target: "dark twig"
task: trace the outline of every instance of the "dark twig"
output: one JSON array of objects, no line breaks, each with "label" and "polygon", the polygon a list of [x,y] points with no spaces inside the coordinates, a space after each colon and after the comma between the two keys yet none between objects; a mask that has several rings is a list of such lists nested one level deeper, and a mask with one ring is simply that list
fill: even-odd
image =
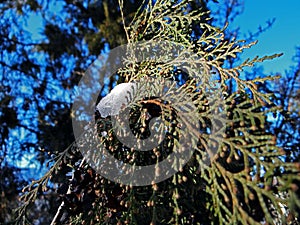
[{"label": "dark twig", "polygon": [[[63,210],[66,204],[64,200],[63,200],[56,213],[50,225],[56,225],[60,224],[60,221],[63,214]],[[75,173],[73,173],[72,176],[70,184],[68,187],[67,194],[70,194],[71,192],[71,184],[72,182],[75,178]],[[79,166],[80,169],[83,165],[84,165],[85,159],[86,158],[83,158]]]}]

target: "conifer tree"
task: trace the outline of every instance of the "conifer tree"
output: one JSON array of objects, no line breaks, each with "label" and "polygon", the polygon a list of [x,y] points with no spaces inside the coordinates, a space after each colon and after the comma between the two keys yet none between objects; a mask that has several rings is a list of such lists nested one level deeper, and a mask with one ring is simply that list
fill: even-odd
[{"label": "conifer tree", "polygon": [[[181,126],[178,110],[167,102],[157,100],[150,87],[147,99],[137,91],[137,104],[130,105],[130,125],[133,133],[142,139],[146,137],[149,121],[145,115],[164,118],[166,122],[166,135],[164,141],[156,148],[138,155],[120,142],[114,133],[114,128],[109,117],[104,118],[96,113],[96,133],[86,133],[55,158],[51,168],[41,179],[34,181],[25,189],[22,198],[25,204],[18,209],[18,220],[26,224],[27,209],[36,198],[38,193],[46,191],[55,175],[60,173],[63,166],[67,165],[72,168],[73,173],[67,186],[61,193],[61,204],[51,224],[262,224],[284,224],[289,218],[298,216],[294,210],[300,203],[295,191],[298,187],[300,167],[296,162],[285,162],[286,152],[276,145],[276,136],[266,129],[268,116],[280,110],[273,101],[272,94],[260,91],[259,84],[278,77],[256,77],[250,80],[243,80],[241,75],[245,67],[250,67],[265,60],[270,60],[281,55],[265,56],[247,60],[231,68],[226,68],[226,61],[231,60],[255,43],[245,43],[241,40],[226,40],[224,34],[226,27],[215,27],[208,22],[206,12],[191,6],[192,2],[187,0],[177,1],[164,0],[144,2],[136,12],[131,22],[122,14],[123,2],[119,1],[125,39],[129,43],[149,41],[159,42],[170,41],[185,51],[192,52],[197,56],[193,58],[177,57],[185,64],[196,64],[202,66],[192,74],[177,68],[176,64],[147,61],[140,63],[129,61],[112,76],[109,86],[155,78],[156,82],[163,80],[176,81],[178,89],[176,103],[181,104],[182,96],[186,95],[196,108],[191,113],[199,115],[199,126],[196,131],[190,129],[191,135],[196,138],[195,149],[189,161],[172,176],[158,183],[154,182],[150,185],[142,186],[126,185],[111,181],[97,173],[79,149],[83,146],[87,148],[91,139],[95,138],[100,140],[110,154],[127,164],[136,165],[154,164],[164,159],[179,146]],[[224,107],[220,109],[219,101],[210,101],[207,91],[212,86],[220,91]],[[222,136],[211,137],[210,132],[213,127],[218,127],[218,123],[224,124]],[[215,153],[210,156],[208,142],[215,146]],[[214,118],[215,111],[226,114],[224,118]],[[228,93],[229,82],[235,87]],[[104,95],[103,89],[99,96],[100,100]]]}]

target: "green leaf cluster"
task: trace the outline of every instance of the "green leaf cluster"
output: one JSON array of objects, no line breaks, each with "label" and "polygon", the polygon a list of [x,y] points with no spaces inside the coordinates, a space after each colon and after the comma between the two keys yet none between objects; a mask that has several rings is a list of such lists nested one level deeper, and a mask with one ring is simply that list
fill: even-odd
[{"label": "green leaf cluster", "polygon": [[[293,206],[300,206],[299,196],[294,193],[298,188],[300,163],[285,163],[286,152],[276,144],[276,136],[266,129],[268,115],[279,110],[272,101],[272,93],[266,93],[259,90],[258,85],[267,81],[276,79],[276,77],[258,77],[246,80],[241,77],[244,67],[251,67],[257,63],[280,56],[279,54],[249,59],[231,68],[226,68],[226,61],[235,58],[245,50],[255,44],[242,41],[225,39],[226,26],[221,28],[212,26],[207,20],[207,12],[191,8],[191,1],[185,0],[179,1],[159,0],[145,2],[137,12],[130,24],[122,13],[124,29],[128,43],[135,43],[145,41],[170,41],[182,49],[175,60],[164,63],[167,57],[163,55],[157,56],[159,60],[136,63],[131,56],[125,60],[126,64],[113,79],[117,82],[131,82],[153,78],[159,82],[165,79],[177,82],[177,97],[171,105],[169,101],[160,101],[152,98],[155,92],[149,88],[149,97],[143,99],[136,95],[136,104],[131,104],[131,127],[135,135],[141,138],[147,138],[147,114],[154,116],[154,111],[158,112],[165,122],[164,126],[157,129],[166,129],[166,139],[156,148],[151,151],[141,154],[125,146],[117,140],[109,118],[99,118],[97,121],[98,137],[91,133],[84,134],[80,143],[88,147],[90,139],[97,138],[105,145],[109,153],[125,163],[140,165],[159,162],[164,159],[179,146],[181,120],[179,107],[185,103],[184,96],[188,96],[188,101],[196,106],[197,112],[189,111],[190,124],[199,122],[199,129],[194,129],[192,125],[188,129],[199,142],[190,144],[196,147],[192,157],[186,165],[173,165],[180,170],[167,180],[147,186],[137,187],[114,183],[102,177],[84,163],[70,166],[81,176],[71,179],[81,190],[73,189],[64,198],[73,196],[76,207],[66,205],[69,216],[64,223],[77,224],[262,224],[276,224],[287,221],[290,216],[297,216]],[[58,158],[57,161],[45,176],[30,186],[35,191],[29,190],[25,196],[26,205],[34,198],[38,189],[46,186],[49,179],[58,168],[60,162],[65,163],[64,156]],[[222,108],[219,101],[212,101],[207,95],[214,90],[220,90],[220,97],[224,103]],[[185,71],[177,69],[181,65],[191,65]],[[212,136],[210,132],[212,128],[221,130]],[[228,82],[234,83],[234,90],[230,90]],[[19,210],[20,216],[24,215],[24,207]],[[224,117],[214,118],[218,114],[224,113]],[[216,151],[212,154],[209,149],[213,146]],[[202,35],[195,35],[195,28]],[[191,51],[195,57],[187,57]],[[166,53],[170,48],[165,46]],[[108,135],[100,135],[105,131]],[[119,8],[123,9],[122,1]],[[225,124],[224,128],[218,124]],[[64,205],[69,201],[64,200]]]}]

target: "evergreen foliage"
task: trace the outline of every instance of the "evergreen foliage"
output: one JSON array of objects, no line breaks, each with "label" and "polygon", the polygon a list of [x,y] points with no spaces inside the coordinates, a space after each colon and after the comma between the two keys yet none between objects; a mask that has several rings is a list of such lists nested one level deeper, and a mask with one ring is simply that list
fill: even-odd
[{"label": "evergreen foliage", "polygon": [[[218,7],[215,14],[208,12],[207,0],[181,1],[162,0],[156,1],[107,0],[91,1],[49,1],[29,0],[25,1],[0,1],[0,70],[0,97],[0,224],[51,224],[93,224],[292,224],[299,224],[300,195],[299,132],[299,65],[287,74],[285,79],[263,75],[262,71],[254,70],[259,63],[279,56],[275,55],[250,59],[240,63],[237,59],[241,53],[255,44],[252,40],[271,25],[260,29],[244,41],[236,39],[237,30],[228,30],[227,25],[240,13],[241,1],[224,1],[223,5],[210,2]],[[152,151],[137,153],[121,144],[114,135],[110,118],[101,118],[97,111],[95,129],[99,134],[85,133],[79,141],[74,142],[71,119],[72,93],[89,65],[101,54],[122,44],[145,41],[170,41],[181,48],[186,54],[193,52],[196,57],[186,58],[184,54],[177,58],[182,62],[162,63],[151,61],[136,63],[129,58],[126,65],[119,70],[100,91],[100,99],[117,84],[152,79],[157,82],[164,81],[176,81],[178,97],[171,103],[153,98],[153,88],[146,87],[148,98],[136,96],[136,102],[128,106],[131,111],[131,128],[136,137],[145,138],[149,136],[149,119],[159,116],[165,120],[167,133],[164,142]],[[95,139],[101,140],[113,156],[133,165],[154,164],[164,159],[178,147],[182,121],[175,107],[184,104],[180,96],[187,96],[196,108],[189,117],[191,124],[200,119],[199,131],[191,129],[191,134],[198,139],[197,147],[190,161],[173,176],[162,182],[140,187],[122,185],[108,180],[96,173],[79,151],[79,144],[88,146],[90,140]],[[43,20],[42,39],[34,39],[25,28],[33,13]],[[207,90],[215,90],[219,90],[224,105],[222,111],[217,102],[209,101]],[[24,176],[37,163],[49,170],[40,178],[36,180],[37,174]],[[223,123],[227,124],[219,135],[211,136],[209,131]],[[193,70],[186,71],[176,68],[177,64],[194,65]],[[29,168],[19,168],[15,162],[24,162],[25,157]],[[244,68],[254,66],[253,74],[244,74]],[[209,154],[208,149],[215,145],[216,154]],[[226,117],[214,118],[216,114],[225,112]],[[26,181],[32,178],[32,183],[26,186]],[[59,13],[55,7],[62,8]],[[13,214],[12,208],[18,208]],[[166,59],[162,54],[159,59]]]},{"label": "evergreen foliage", "polygon": [[[196,77],[175,69],[173,64],[148,61],[135,64],[132,60],[112,78],[112,83],[137,81],[149,77],[169,79],[178,81],[178,102],[181,95],[188,93],[200,116],[201,129],[193,133],[199,140],[197,148],[189,162],[172,177],[162,182],[140,187],[128,186],[112,182],[100,176],[82,159],[78,161],[80,153],[75,143],[59,154],[51,168],[42,178],[34,182],[24,189],[25,193],[22,197],[24,204],[18,211],[19,221],[26,223],[26,209],[36,198],[39,191],[45,192],[56,173],[60,173],[64,165],[71,167],[73,172],[68,189],[62,196],[62,202],[51,224],[262,224],[280,224],[296,216],[295,206],[300,206],[300,201],[294,190],[298,190],[300,164],[296,162],[286,162],[286,151],[277,145],[275,135],[268,131],[267,117],[272,113],[276,113],[281,109],[273,103],[273,94],[262,91],[258,88],[260,84],[278,77],[257,77],[245,81],[240,75],[244,68],[266,60],[272,59],[281,55],[265,56],[247,60],[231,68],[226,68],[225,62],[234,58],[255,43],[246,43],[242,41],[224,39],[226,27],[220,28],[210,25],[207,21],[207,13],[191,7],[191,2],[186,0],[178,1],[163,0],[144,2],[134,16],[131,23],[122,13],[122,21],[128,43],[151,40],[157,42],[166,40],[171,41],[196,54],[197,58],[179,58],[184,62],[201,66],[200,70],[193,73]],[[97,117],[97,127],[100,139],[114,156],[126,162],[133,164],[151,163],[161,160],[176,148],[180,121],[174,107],[169,107],[167,102],[157,102],[149,91],[149,98],[140,100],[139,105],[133,105],[131,109],[132,129],[139,137],[147,136],[145,126],[149,121],[143,119],[143,113],[147,112],[154,117],[154,110],[167,118],[167,136],[162,145],[141,156],[137,156],[135,152],[118,142],[113,132],[109,118]],[[226,118],[220,118],[226,125],[223,137],[215,136],[213,141],[216,145],[218,151],[210,160],[210,164],[205,164],[203,159],[207,156],[209,137],[209,128],[215,125],[212,110],[219,110],[217,102],[210,102],[206,95],[207,85],[221,89],[225,104]],[[80,141],[87,142],[94,135],[87,132]],[[228,91],[229,82],[234,83],[234,90]],[[100,136],[102,131],[107,131],[107,136]],[[120,1],[120,11],[124,9]],[[151,162],[144,162],[147,158]]]}]

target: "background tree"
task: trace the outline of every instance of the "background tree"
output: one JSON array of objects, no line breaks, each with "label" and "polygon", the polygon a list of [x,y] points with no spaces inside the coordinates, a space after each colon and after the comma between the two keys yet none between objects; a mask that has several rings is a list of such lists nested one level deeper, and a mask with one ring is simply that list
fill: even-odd
[{"label": "background tree", "polygon": [[[1,72],[1,105],[0,109],[1,133],[1,149],[0,153],[1,159],[1,186],[3,207],[0,222],[5,223],[11,221],[11,212],[18,202],[13,202],[11,208],[8,203],[17,198],[18,194],[24,185],[15,185],[21,182],[36,179],[36,170],[40,172],[45,171],[45,163],[67,147],[74,141],[71,119],[71,111],[72,93],[82,74],[104,47],[104,43],[108,43],[107,38],[113,46],[121,44],[124,37],[124,31],[120,28],[119,9],[114,7],[116,2],[110,1],[101,1],[89,4],[85,1],[79,2],[65,1],[58,3],[54,1],[2,1],[0,5],[1,15],[1,56],[0,60]],[[34,217],[40,224],[47,224],[51,222],[51,217],[55,214],[58,205],[52,195],[55,186],[51,186],[46,193],[39,192],[38,196],[43,199],[38,203],[39,207],[31,208],[30,217]],[[53,184],[58,185],[66,181],[66,173],[72,169],[64,165],[61,172],[52,179]],[[39,20],[43,20],[41,37],[37,38],[27,31]],[[110,33],[111,25],[120,30],[113,36],[117,39],[112,41]],[[127,2],[128,14],[137,7],[133,2]],[[107,24],[110,28],[104,31]],[[14,193],[14,198],[9,196]],[[49,212],[52,216],[46,216]],[[101,33],[98,32],[101,26]],[[49,202],[44,204],[44,200]]]},{"label": "background tree", "polygon": [[292,161],[299,162],[299,142],[300,144],[299,133],[300,129],[299,124],[299,84],[300,78],[299,67],[300,63],[299,52],[299,48],[297,48],[295,59],[296,65],[286,72],[286,75],[273,86],[269,85],[268,88],[270,89],[274,89],[276,96],[277,104],[281,106],[282,110],[278,117],[279,117],[273,125],[272,128],[274,133],[276,133],[278,138],[277,143],[288,153],[287,162]]},{"label": "background tree", "polygon": [[[278,191],[294,193],[290,188],[297,188],[297,163],[292,163],[281,167],[279,154],[283,154],[274,144],[274,140],[263,126],[266,122],[263,116],[272,105],[263,106],[250,99],[261,99],[254,85],[247,86],[249,95],[242,95],[233,89],[242,83],[240,90],[244,90],[245,81],[238,82],[230,78],[231,88],[226,82],[222,83],[222,89],[232,94],[227,97],[228,107],[233,113],[228,117],[235,122],[228,125],[226,140],[230,143],[234,137],[238,143],[250,134],[254,141],[259,137],[265,137],[246,148],[222,146],[219,159],[199,174],[198,168],[202,158],[200,151],[187,167],[171,179],[151,187],[136,188],[120,186],[100,177],[84,163],[80,164],[81,155],[76,151],[76,145],[69,145],[73,142],[70,112],[72,97],[72,91],[88,66],[100,53],[127,42],[119,7],[116,1],[79,2],[67,1],[55,6],[63,10],[58,15],[53,8],[53,2],[28,1],[24,3],[5,1],[1,4],[2,15],[1,44],[2,55],[1,62],[3,90],[1,98],[1,121],[5,126],[1,126],[1,159],[1,168],[9,167],[16,174],[17,170],[9,165],[25,156],[31,158],[30,163],[36,163],[37,158],[41,165],[51,157],[57,156],[46,175],[26,190],[25,203],[17,215],[21,219],[27,218],[35,223],[49,224],[60,205],[54,202],[59,194],[66,205],[58,219],[63,223],[82,224],[83,220],[87,222],[94,221],[98,223],[143,223],[147,224],[151,222],[159,224],[172,223],[221,223],[224,218],[226,224],[230,219],[244,221],[257,221],[270,220],[269,209],[281,203],[286,204],[285,200],[278,197],[270,197]],[[243,47],[241,43],[231,41],[225,32],[210,26],[210,22],[205,22],[209,14],[200,16],[198,11],[192,19],[193,9],[206,8],[206,4],[201,1],[191,1],[184,9],[191,14],[182,15],[184,11],[178,10],[178,18],[160,1],[151,8],[156,7],[157,16],[165,13],[170,19],[170,24],[165,24],[170,30],[157,30],[163,23],[157,18],[148,19],[149,9],[144,2],[140,13],[130,26],[130,40],[134,41],[151,39],[158,34],[180,43],[185,39],[187,47],[193,43],[193,50],[205,57],[209,70],[216,69],[221,78],[224,73],[232,74],[241,67],[228,69],[227,63],[235,61],[232,56],[236,56]],[[31,40],[25,30],[20,28],[20,15],[23,20],[30,17],[31,12],[39,13],[44,22],[43,39]],[[129,25],[142,2],[138,4],[127,1],[123,7],[125,25]],[[19,175],[14,177],[6,173],[2,173],[3,181],[6,174],[9,178],[1,186],[4,193],[4,202],[10,199],[7,187],[12,187],[12,182],[22,182]],[[247,157],[240,157],[243,152],[254,154],[267,154],[260,160],[249,160],[249,166],[245,165]],[[125,80],[132,80],[132,71],[126,70],[118,73]],[[66,195],[69,185],[63,185],[71,175],[70,170],[75,171],[70,182],[71,191]],[[107,86],[111,89],[117,81],[115,76]],[[280,167],[285,173],[277,174],[272,170]],[[14,197],[20,190],[20,185],[15,185]],[[31,208],[30,200],[37,198],[36,205]],[[248,133],[244,135],[234,133],[245,129]],[[183,40],[174,38],[175,34],[182,34]],[[48,210],[53,217],[41,216]],[[150,65],[149,73],[153,74],[154,65]],[[190,85],[188,78],[179,81]],[[249,120],[239,118],[241,114],[249,117]],[[3,222],[10,220],[4,213]],[[280,179],[279,183],[270,182],[276,178]],[[174,78],[186,77],[178,73]],[[270,173],[264,173],[263,166],[267,168]],[[253,115],[248,114],[249,109],[253,109]],[[263,170],[255,170],[259,164]],[[219,178],[214,181],[212,174]],[[46,183],[51,176],[51,183]],[[108,122],[100,120],[99,124]],[[252,65],[251,61],[244,65]],[[54,191],[59,192],[54,197]],[[141,211],[148,212],[143,215]],[[270,199],[275,201],[270,204]]]}]

